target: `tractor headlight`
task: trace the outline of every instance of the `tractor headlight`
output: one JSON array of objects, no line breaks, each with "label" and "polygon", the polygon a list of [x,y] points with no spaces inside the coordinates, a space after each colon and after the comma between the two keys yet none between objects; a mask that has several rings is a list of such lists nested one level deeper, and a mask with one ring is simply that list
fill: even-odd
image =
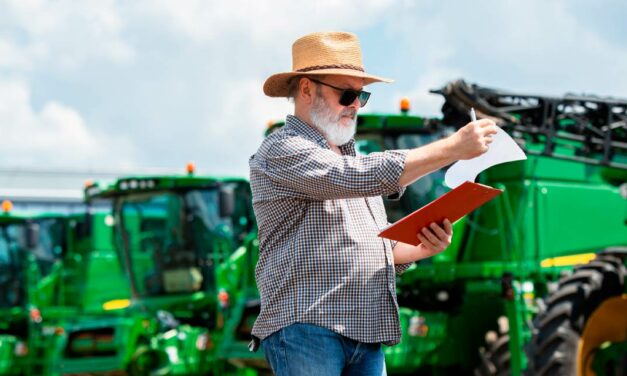
[{"label": "tractor headlight", "polygon": [[202,351],[209,349],[211,344],[211,340],[209,334],[210,333],[204,332],[206,333],[202,333],[197,337],[196,342],[196,346],[197,350]]},{"label": "tractor headlight", "polygon": [[26,343],[21,341],[18,341],[15,346],[14,350],[14,354],[18,357],[23,357],[27,355],[28,355],[28,347]]}]

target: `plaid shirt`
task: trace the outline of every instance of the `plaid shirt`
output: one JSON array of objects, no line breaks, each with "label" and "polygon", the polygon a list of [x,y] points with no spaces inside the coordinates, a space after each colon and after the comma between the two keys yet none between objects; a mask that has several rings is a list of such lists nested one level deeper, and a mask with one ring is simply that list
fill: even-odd
[{"label": "plaid shirt", "polygon": [[254,209],[259,228],[260,253],[256,271],[256,278],[261,298],[261,311],[251,332],[261,340],[284,327],[297,322],[319,325],[360,342],[392,344],[399,343],[401,335],[396,297],[395,274],[407,268],[409,264],[393,266],[392,242],[376,236],[388,223],[381,195],[401,195],[404,189],[397,184],[404,167],[407,151],[389,151],[356,156],[354,140],[340,147],[342,156],[333,152],[324,138],[319,132],[294,116],[288,115],[285,126],[267,137],[250,160],[250,175]]}]

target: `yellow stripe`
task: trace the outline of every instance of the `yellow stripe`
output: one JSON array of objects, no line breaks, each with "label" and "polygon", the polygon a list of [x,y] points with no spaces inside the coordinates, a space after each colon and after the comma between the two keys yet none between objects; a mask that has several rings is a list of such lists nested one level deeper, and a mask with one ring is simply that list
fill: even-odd
[{"label": "yellow stripe", "polygon": [[130,305],[130,300],[128,299],[116,299],[118,300],[113,300],[105,302],[103,305],[103,309],[106,310],[114,310],[126,308]]},{"label": "yellow stripe", "polygon": [[524,299],[531,300],[535,297],[535,294],[532,292],[526,292],[528,293],[524,293],[523,296]]},{"label": "yellow stripe", "polygon": [[552,267],[569,266],[588,263],[596,257],[596,253],[587,253],[585,254],[571,255],[545,259],[541,261],[541,267],[546,268]]}]

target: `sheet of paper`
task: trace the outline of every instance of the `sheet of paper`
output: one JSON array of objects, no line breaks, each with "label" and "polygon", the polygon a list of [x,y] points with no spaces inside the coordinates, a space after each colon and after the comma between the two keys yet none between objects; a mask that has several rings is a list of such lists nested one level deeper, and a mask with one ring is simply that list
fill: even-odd
[{"label": "sheet of paper", "polygon": [[523,151],[516,143],[506,132],[499,128],[497,132],[493,137],[493,141],[489,146],[488,151],[478,157],[468,160],[461,160],[453,164],[447,171],[445,175],[445,184],[451,188],[455,188],[466,181],[474,182],[477,175],[484,170],[492,166],[507,162],[527,159]]}]

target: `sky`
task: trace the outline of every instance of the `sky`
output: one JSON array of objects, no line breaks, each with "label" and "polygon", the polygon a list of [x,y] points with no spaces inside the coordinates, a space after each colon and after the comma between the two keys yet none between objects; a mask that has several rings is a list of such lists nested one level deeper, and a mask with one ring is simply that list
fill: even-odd
[{"label": "sky", "polygon": [[270,74],[291,71],[291,44],[308,32],[338,30],[355,32],[360,38],[366,72],[396,80],[391,84],[376,83],[368,87],[373,95],[362,113],[398,111],[399,98],[410,97],[413,114],[437,117],[443,99],[428,92],[458,78],[481,85],[519,92],[558,95],[572,93],[627,98],[627,3],[616,0],[441,1],[349,0],[309,1],[287,0],[262,1],[160,0],[117,1],[113,0],[84,1],[0,0],[0,168],[78,171],[138,171],[151,168],[182,169],[191,160],[206,174],[248,176],[248,159],[260,144],[267,121],[282,119],[294,108],[286,99],[264,97],[262,84]]}]

